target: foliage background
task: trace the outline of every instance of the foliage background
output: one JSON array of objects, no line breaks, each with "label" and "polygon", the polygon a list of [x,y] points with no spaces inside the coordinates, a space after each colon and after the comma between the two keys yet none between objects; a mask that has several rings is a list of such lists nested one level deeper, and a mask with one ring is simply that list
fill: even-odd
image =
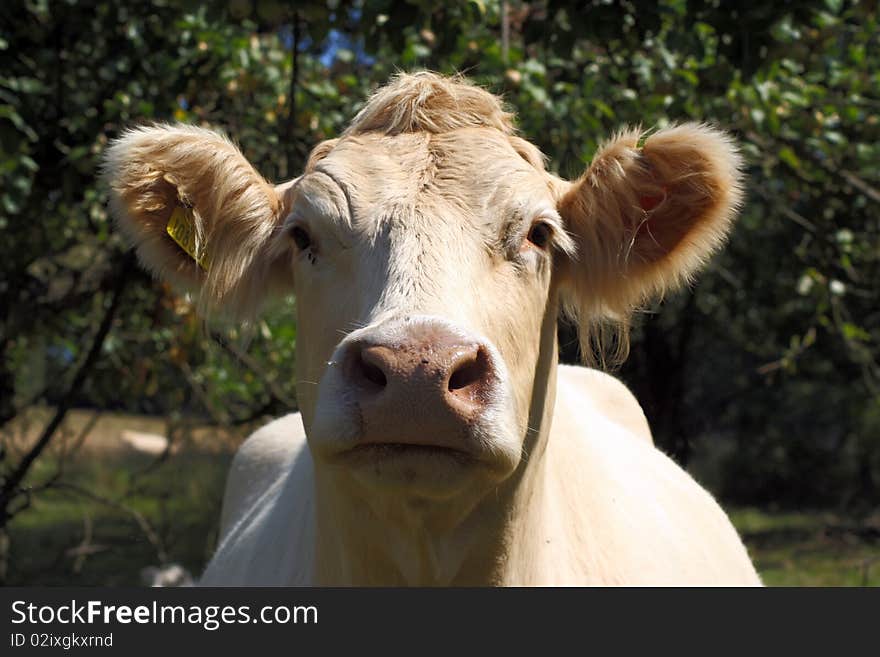
[{"label": "foliage background", "polygon": [[[631,357],[619,373],[644,404],[659,446],[685,465],[727,504],[777,512],[820,510],[837,514],[816,524],[826,538],[838,530],[870,551],[858,562],[866,569],[877,559],[880,489],[880,170],[880,58],[876,3],[839,0],[763,3],[623,0],[535,1],[329,0],[325,3],[248,0],[122,2],[9,0],[0,9],[0,350],[0,582],[130,582],[139,565],[178,558],[197,570],[210,552],[223,471],[232,447],[249,428],[296,407],[292,377],[297,335],[289,302],[270,312],[245,351],[234,326],[204,330],[188,301],[134,268],[107,214],[105,193],[95,179],[106,142],[127,125],[150,121],[183,121],[219,127],[233,136],[266,177],[280,181],[296,175],[313,145],[339,133],[374,88],[397,70],[461,71],[503,97],[518,114],[521,131],[547,154],[552,168],[566,177],[579,175],[603,138],[625,123],[652,127],[689,119],[716,123],[734,132],[748,161],[748,199],[729,245],[694,287],[648,310],[637,321]],[[148,464],[136,464],[87,450],[96,421],[110,411],[157,416],[180,453],[169,448]],[[570,327],[562,327],[564,359],[576,359]],[[214,426],[210,441],[194,430]],[[69,409],[85,409],[78,424]]]}]

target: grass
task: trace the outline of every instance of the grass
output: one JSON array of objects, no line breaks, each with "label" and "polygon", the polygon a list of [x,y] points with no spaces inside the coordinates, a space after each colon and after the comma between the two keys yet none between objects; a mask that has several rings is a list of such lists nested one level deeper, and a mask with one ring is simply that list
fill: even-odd
[{"label": "grass", "polygon": [[[206,453],[184,450],[163,462],[132,453],[87,454],[68,470],[62,481],[72,486],[44,491],[33,495],[30,507],[13,518],[9,525],[8,585],[97,585],[120,586],[141,584],[141,568],[167,561],[180,563],[194,573],[198,573],[212,553],[217,537],[222,493],[231,453]],[[54,464],[40,462],[30,478],[32,482],[44,481],[54,470]]]},{"label": "grass", "polygon": [[731,510],[731,519],[739,531],[765,584],[769,586],[880,586],[880,528],[866,522],[828,512],[772,512],[751,508]]},{"label": "grass", "polygon": [[[4,585],[140,585],[142,568],[167,561],[180,563],[194,573],[200,572],[216,545],[223,487],[232,453],[249,430],[246,426],[234,430],[188,424],[182,421],[172,424],[158,417],[72,409],[46,453],[34,465],[25,483],[35,487],[29,507],[14,517],[8,528],[9,547]],[[52,413],[52,409],[34,406],[5,428],[1,440],[15,461],[29,448]],[[171,453],[159,457],[136,450],[124,438],[131,431],[174,436]],[[39,488],[53,476],[62,461],[65,465],[61,487]]]},{"label": "grass", "polygon": [[[10,522],[7,585],[140,585],[142,568],[160,563],[162,556],[198,574],[208,560],[216,543],[222,489],[235,441],[207,445],[202,441],[187,445],[165,460],[121,449],[85,449],[67,469],[63,480],[76,488],[50,489],[34,495],[30,506]],[[728,509],[766,586],[880,586],[880,524],[875,520],[859,520],[821,511],[775,512],[753,508]],[[38,463],[30,478],[31,484],[43,481],[55,471],[52,458]],[[114,442],[110,434],[103,437],[105,444]]]}]

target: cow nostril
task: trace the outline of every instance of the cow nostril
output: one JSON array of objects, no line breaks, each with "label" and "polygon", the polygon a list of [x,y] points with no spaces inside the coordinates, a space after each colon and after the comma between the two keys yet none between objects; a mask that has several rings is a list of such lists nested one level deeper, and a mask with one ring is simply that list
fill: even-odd
[{"label": "cow nostril", "polygon": [[367,362],[361,361],[360,365],[361,367],[361,373],[365,379],[380,387],[385,387],[387,384],[387,380],[385,374],[377,367]]},{"label": "cow nostril", "polygon": [[471,357],[464,360],[458,364],[448,380],[448,391],[454,393],[464,391],[472,388],[477,389],[488,378],[489,372],[489,360],[488,356],[483,348],[479,348]]},{"label": "cow nostril", "polygon": [[385,360],[381,347],[367,347],[357,351],[354,355],[352,368],[355,379],[360,382],[362,386],[369,388],[375,388],[382,389],[386,387],[388,382],[385,372],[382,366]]}]

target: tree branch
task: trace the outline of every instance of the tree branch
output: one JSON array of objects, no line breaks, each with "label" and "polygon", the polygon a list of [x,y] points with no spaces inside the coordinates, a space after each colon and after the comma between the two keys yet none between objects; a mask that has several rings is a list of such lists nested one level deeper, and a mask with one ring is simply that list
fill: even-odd
[{"label": "tree branch", "polygon": [[285,170],[284,174],[285,178],[290,178],[296,154],[296,147],[294,130],[296,118],[296,92],[298,84],[298,51],[300,39],[300,16],[298,11],[294,11],[292,23],[292,62],[288,101],[288,110],[284,136]]},{"label": "tree branch", "polygon": [[3,481],[0,490],[0,528],[4,527],[9,518],[8,510],[12,501],[18,494],[21,483],[34,463],[50,443],[56,431],[63,421],[76,396],[80,392],[100,354],[101,349],[110,330],[121,300],[133,262],[133,254],[127,254],[124,260],[112,294],[110,303],[106,310],[86,356],[73,378],[71,383],[59,404],[54,415],[34,445],[22,459],[17,466]]},{"label": "tree branch", "polygon": [[147,539],[154,548],[160,563],[165,563],[167,559],[167,553],[159,536],[143,515],[136,509],[121,502],[104,497],[75,484],[64,482],[57,482],[52,485],[53,489],[66,490],[104,505],[121,511],[131,516],[135,521]]},{"label": "tree branch", "polygon": [[260,365],[256,359],[240,348],[236,345],[227,341],[218,333],[212,332],[211,337],[225,350],[243,365],[249,369],[258,377],[269,394],[276,402],[279,402],[289,409],[293,409],[297,408],[297,403],[295,399],[289,397],[270,377]]}]

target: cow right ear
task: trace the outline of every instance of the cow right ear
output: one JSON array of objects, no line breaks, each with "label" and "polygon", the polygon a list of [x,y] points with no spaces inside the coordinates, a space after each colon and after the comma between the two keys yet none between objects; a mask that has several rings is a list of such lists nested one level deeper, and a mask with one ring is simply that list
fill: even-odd
[{"label": "cow right ear", "polygon": [[129,130],[111,144],[105,154],[102,176],[110,189],[110,209],[123,235],[136,250],[141,263],[157,277],[197,295],[200,311],[245,319],[256,315],[269,293],[292,286],[292,273],[272,243],[287,212],[285,198],[290,184],[274,187],[256,172],[244,156],[227,138],[211,130],[180,124],[148,126]]}]

